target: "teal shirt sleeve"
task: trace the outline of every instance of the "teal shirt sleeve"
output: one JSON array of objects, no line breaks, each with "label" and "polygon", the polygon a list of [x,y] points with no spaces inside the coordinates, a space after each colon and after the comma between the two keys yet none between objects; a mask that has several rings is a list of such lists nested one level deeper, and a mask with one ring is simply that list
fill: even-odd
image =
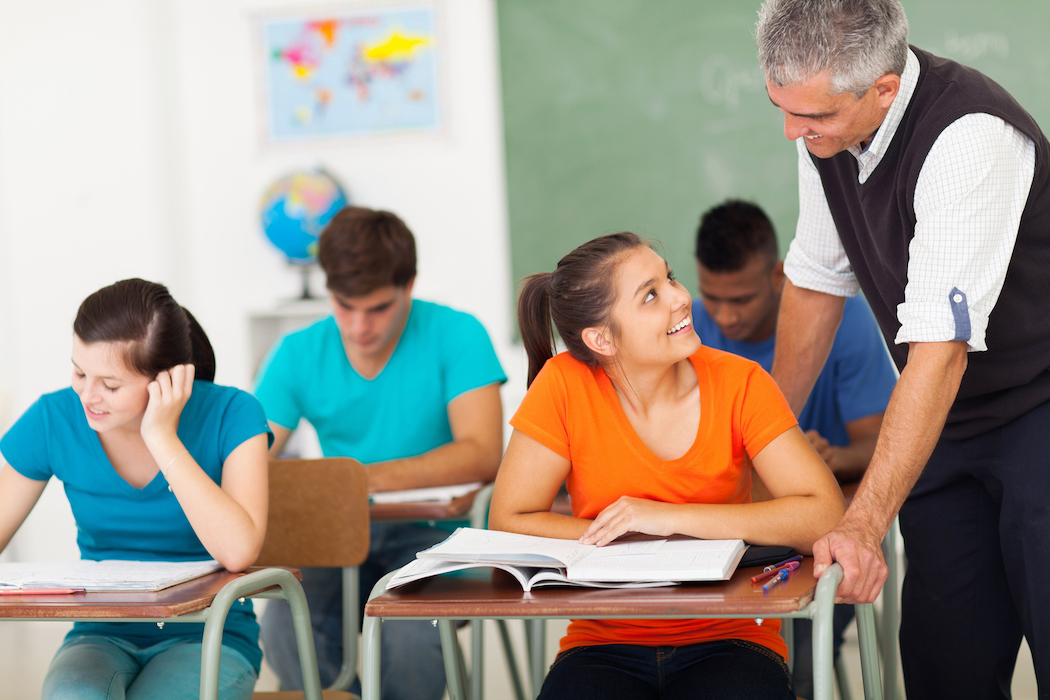
[{"label": "teal shirt sleeve", "polygon": [[284,337],[271,350],[261,367],[253,392],[262,405],[266,419],[289,430],[295,430],[304,414],[300,389],[304,385],[298,375],[303,361],[297,358],[293,347],[294,341],[291,337]]},{"label": "teal shirt sleeve", "polygon": [[0,440],[0,453],[8,464],[24,477],[38,481],[47,481],[53,474],[49,452],[49,442],[47,438],[46,413],[43,403],[46,397],[41,397],[24,413]]},{"label": "teal shirt sleeve", "polygon": [[444,399],[446,404],[466,392],[494,383],[505,383],[507,378],[500,364],[487,331],[477,319],[466,313],[456,312],[441,335],[444,358]]}]

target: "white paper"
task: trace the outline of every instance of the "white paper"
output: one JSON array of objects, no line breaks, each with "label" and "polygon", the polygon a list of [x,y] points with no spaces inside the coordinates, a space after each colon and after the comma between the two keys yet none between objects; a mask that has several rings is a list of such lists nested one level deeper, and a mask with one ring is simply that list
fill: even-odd
[{"label": "white paper", "polygon": [[156,591],[223,569],[215,560],[180,562],[106,560],[102,561],[79,560],[70,562],[10,562],[0,563],[0,588],[83,588],[89,591]]},{"label": "white paper", "polygon": [[477,490],[483,486],[482,482],[475,482],[465,484],[396,491],[379,492],[371,494],[371,502],[379,504],[425,502],[448,503],[454,499]]}]

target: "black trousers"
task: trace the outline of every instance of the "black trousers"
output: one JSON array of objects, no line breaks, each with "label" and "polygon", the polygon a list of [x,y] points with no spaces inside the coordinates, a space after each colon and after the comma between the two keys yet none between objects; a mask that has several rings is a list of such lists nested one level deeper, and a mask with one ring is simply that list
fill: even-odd
[{"label": "black trousers", "polygon": [[908,559],[902,599],[901,650],[907,697],[921,700],[941,698],[1007,698],[1022,633],[1032,651],[1040,698],[1050,698],[1050,406],[1047,402],[1001,428],[970,439],[955,441],[941,440],[899,515]]}]

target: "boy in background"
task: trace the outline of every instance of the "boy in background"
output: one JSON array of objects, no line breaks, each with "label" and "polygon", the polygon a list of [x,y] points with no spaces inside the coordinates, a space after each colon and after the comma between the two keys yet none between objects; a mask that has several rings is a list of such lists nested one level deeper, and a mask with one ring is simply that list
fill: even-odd
[{"label": "boy in background", "polygon": [[[502,411],[499,388],[506,379],[485,329],[474,317],[444,306],[411,298],[417,269],[414,236],[395,214],[350,206],[334,216],[319,239],[319,262],[326,274],[333,315],[281,339],[264,363],[255,390],[276,438],[269,454],[275,459],[302,417],[315,427],[324,456],[352,456],[367,466],[369,493],[494,480],[502,454]],[[438,630],[428,621],[389,621],[383,624],[381,684],[383,700],[439,700],[446,687]],[[303,569],[303,586],[309,602],[322,686],[333,682],[343,659],[341,572],[333,569]],[[379,577],[413,560],[416,553],[444,539],[449,533],[425,524],[372,522],[369,559],[361,566],[361,606]],[[261,622],[266,658],[280,678],[282,690],[303,688],[288,605],[270,604]]]},{"label": "boy in background", "polygon": [[[784,275],[773,226],[766,214],[755,204],[731,199],[703,213],[697,233],[695,250],[700,296],[693,304],[693,325],[705,345],[737,354],[757,362],[768,372],[772,368],[777,320]],[[864,299],[858,296],[846,300],[842,320],[826,364],[799,419],[800,426],[840,482],[859,481],[870,460],[896,377],[877,325]],[[794,690],[799,697],[812,698],[811,621],[795,619]],[[854,615],[852,605],[837,605],[834,618],[835,656],[839,653],[843,632]],[[753,495],[756,501],[770,497],[756,474]]]}]

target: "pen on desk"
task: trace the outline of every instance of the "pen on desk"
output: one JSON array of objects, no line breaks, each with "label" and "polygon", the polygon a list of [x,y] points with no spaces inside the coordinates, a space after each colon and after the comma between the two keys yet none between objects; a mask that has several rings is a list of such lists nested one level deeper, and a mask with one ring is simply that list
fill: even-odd
[{"label": "pen on desk", "polygon": [[763,592],[767,592],[781,582],[786,580],[790,574],[790,569],[783,569],[772,578],[765,583],[762,588]]},{"label": "pen on desk", "polygon": [[83,588],[42,588],[34,589],[31,588],[27,589],[0,589],[0,596],[5,595],[61,595],[83,593],[87,591]]},{"label": "pen on desk", "polygon": [[786,564],[777,569],[765,571],[752,577],[750,581],[754,584],[776,575],[783,571],[795,571],[802,563],[798,561],[793,561]]},{"label": "pen on desk", "polygon": [[766,566],[762,571],[771,571],[779,568],[791,562],[796,561],[800,562],[803,557],[802,555],[797,555],[792,557],[773,565]]}]

